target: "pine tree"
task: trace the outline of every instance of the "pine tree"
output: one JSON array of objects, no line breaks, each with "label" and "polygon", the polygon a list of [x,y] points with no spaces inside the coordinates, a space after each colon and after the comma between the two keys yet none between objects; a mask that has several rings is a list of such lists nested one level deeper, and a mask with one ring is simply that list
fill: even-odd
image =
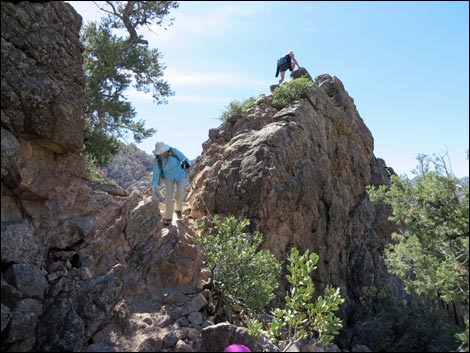
[{"label": "pine tree", "polygon": [[[118,149],[118,139],[130,132],[137,143],[157,132],[154,128],[146,129],[142,120],[136,121],[136,112],[133,106],[125,97],[126,90],[132,86],[138,91],[151,92],[156,104],[166,103],[166,97],[173,95],[168,83],[162,79],[165,67],[161,61],[162,54],[156,49],[149,49],[147,41],[136,31],[143,26],[154,24],[161,26],[170,9],[178,7],[178,3],[170,1],[105,1],[100,9],[106,13],[99,24],[92,22],[84,26],[81,36],[85,47],[84,56],[84,68],[86,80],[85,94],[86,100],[85,120],[87,126],[85,134],[85,153],[100,165],[107,164]],[[126,36],[119,36],[114,33],[117,29],[121,34],[124,28]]]},{"label": "pine tree", "polygon": [[[401,228],[400,232],[392,234],[392,242],[386,250],[386,263],[390,272],[397,275],[404,281],[406,291],[411,294],[422,295],[434,300],[439,299],[449,303],[461,304],[468,308],[469,298],[469,186],[460,185],[458,179],[450,173],[443,158],[438,156],[431,157],[420,154],[418,167],[415,171],[416,176],[412,181],[405,177],[391,176],[391,187],[381,186],[375,189],[371,187],[367,190],[373,202],[381,201],[393,208],[390,220],[396,222]],[[468,349],[468,325],[467,331],[462,334],[466,340]],[[465,345],[465,339],[460,339]]]}]

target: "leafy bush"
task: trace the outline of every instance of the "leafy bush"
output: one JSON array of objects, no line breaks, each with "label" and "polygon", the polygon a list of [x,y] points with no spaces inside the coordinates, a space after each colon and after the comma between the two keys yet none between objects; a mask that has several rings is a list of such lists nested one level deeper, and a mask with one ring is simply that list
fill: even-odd
[{"label": "leafy bush", "polygon": [[258,232],[250,234],[244,232],[245,227],[249,224],[248,220],[239,220],[231,216],[223,220],[219,218],[214,218],[215,228],[218,234],[208,235],[201,231],[199,235],[195,237],[195,242],[200,244],[204,252],[206,265],[211,269],[214,289],[218,296],[220,305],[229,307],[235,304],[241,304],[256,313],[261,311],[274,297],[274,291],[278,286],[277,279],[281,271],[281,265],[268,250],[258,250],[262,240],[262,234]]},{"label": "leafy bush", "polygon": [[459,328],[449,323],[443,312],[428,304],[412,305],[404,305],[392,299],[388,298],[377,302],[367,309],[367,313],[361,314],[357,311],[355,315],[360,323],[356,325],[357,336],[362,338],[360,343],[365,345],[375,352],[446,352],[455,351],[458,345],[455,336]]},{"label": "leafy bush", "polygon": [[458,349],[458,352],[469,352],[469,323],[468,314],[465,320],[465,325],[466,329],[463,331],[455,335],[456,338],[459,343],[460,341],[460,345]]},{"label": "leafy bush", "polygon": [[230,103],[226,110],[221,114],[220,120],[224,122],[228,122],[232,123],[239,119],[245,115],[247,110],[255,104],[255,98],[251,97],[242,102],[235,100]]},{"label": "leafy bush", "polygon": [[[423,295],[432,300],[442,300],[449,304],[456,303],[468,306],[469,302],[469,187],[460,185],[458,179],[450,174],[443,158],[438,156],[433,158],[421,154],[418,158],[420,163],[415,172],[416,176],[413,180],[391,176],[391,186],[368,187],[369,198],[374,202],[382,202],[393,207],[393,211],[390,220],[405,228],[399,233],[392,233],[392,242],[386,249],[386,263],[390,272],[400,277],[404,281],[406,292],[416,295]],[[466,332],[458,336],[464,346],[468,337],[468,326]]]},{"label": "leafy bush", "polygon": [[[448,303],[458,303],[469,305],[469,265],[468,261],[469,243],[469,189],[458,185],[458,179],[452,176],[445,175],[446,167],[437,160],[433,161],[423,154],[419,158],[421,164],[418,169],[418,175],[413,181],[395,176],[391,177],[392,187],[367,188],[372,202],[382,201],[394,209],[390,220],[406,227],[402,232],[392,234],[392,242],[386,251],[387,266],[391,273],[398,275],[404,282],[408,293],[419,295],[424,295],[431,299],[441,299]],[[433,163],[434,169],[429,165]]]},{"label": "leafy bush", "polygon": [[286,328],[288,331],[288,336],[286,342],[286,347],[300,340],[312,338],[316,331],[317,337],[317,341],[322,344],[327,345],[331,343],[335,335],[338,335],[338,331],[342,326],[340,319],[333,314],[339,309],[339,305],[344,302],[339,293],[339,287],[335,290],[331,286],[327,286],[323,295],[318,298],[315,303],[311,302],[315,288],[310,274],[316,267],[319,257],[316,253],[309,254],[308,249],[301,257],[297,248],[292,248],[289,258],[289,264],[287,268],[290,273],[286,277],[291,286],[290,292],[290,296],[286,296],[286,303],[284,309],[275,309],[273,312],[274,317],[270,328],[268,332],[269,336],[274,339],[279,339],[282,329]]},{"label": "leafy bush", "polygon": [[247,329],[250,336],[256,339],[259,337],[262,331],[263,327],[263,323],[255,319],[249,319],[247,323]]},{"label": "leafy bush", "polygon": [[272,103],[275,108],[281,109],[287,106],[293,102],[301,98],[306,97],[309,93],[313,92],[314,86],[312,81],[306,77],[302,77],[297,79],[292,80],[285,83],[276,88],[273,93],[273,103]]}]

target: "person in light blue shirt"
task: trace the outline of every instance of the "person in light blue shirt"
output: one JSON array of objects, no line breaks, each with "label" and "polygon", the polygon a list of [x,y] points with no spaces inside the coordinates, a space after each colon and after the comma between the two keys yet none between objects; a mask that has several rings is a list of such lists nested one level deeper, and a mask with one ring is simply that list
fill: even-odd
[{"label": "person in light blue shirt", "polygon": [[[190,161],[178,149],[173,148],[162,142],[156,142],[154,152],[155,158],[153,165],[153,177],[150,183],[150,189],[154,191],[157,184],[161,178],[164,183],[166,191],[165,202],[166,207],[164,224],[167,226],[172,224],[173,210],[180,220],[182,217],[182,204],[186,196],[186,185],[188,182],[188,174],[192,166]],[[173,190],[176,183],[176,194]],[[176,201],[173,203],[173,196]]]}]

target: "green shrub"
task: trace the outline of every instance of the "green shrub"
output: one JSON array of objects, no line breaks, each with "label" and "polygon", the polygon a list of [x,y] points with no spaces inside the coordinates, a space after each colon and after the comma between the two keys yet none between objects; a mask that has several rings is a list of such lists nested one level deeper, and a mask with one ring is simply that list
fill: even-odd
[{"label": "green shrub", "polygon": [[239,220],[231,216],[223,220],[216,217],[214,221],[217,234],[213,235],[206,234],[202,231],[195,238],[195,242],[200,244],[204,252],[206,265],[211,269],[214,289],[219,299],[219,309],[223,310],[222,306],[230,307],[234,304],[241,304],[255,313],[261,312],[274,297],[274,291],[278,286],[278,277],[281,272],[281,265],[268,250],[258,250],[262,240],[262,234],[258,232],[250,234],[244,232],[244,228],[249,224],[248,220]]},{"label": "green shrub", "polygon": [[[403,281],[407,292],[414,295],[423,295],[432,301],[441,300],[449,304],[457,303],[464,306],[469,304],[469,265],[468,261],[469,245],[469,187],[459,185],[459,180],[449,172],[449,168],[445,162],[445,156],[418,155],[419,164],[415,170],[416,177],[411,181],[406,177],[391,176],[391,186],[366,187],[372,202],[382,202],[392,207],[393,211],[389,219],[400,226],[400,233],[392,233],[392,242],[385,250],[387,268],[391,273],[400,277]],[[434,344],[437,335],[431,330],[438,325],[427,325],[427,335],[421,334],[420,349],[427,349],[426,345]],[[460,333],[457,338],[462,345],[462,349],[468,349],[468,326],[466,331]]]},{"label": "green shrub", "polygon": [[100,132],[92,131],[89,128],[85,129],[84,148],[84,153],[91,158],[96,166],[102,167],[108,165],[112,160],[114,156],[119,152],[119,148],[124,144],[115,137],[106,135],[104,132]]},{"label": "green shrub", "polygon": [[99,184],[116,185],[116,181],[114,180],[102,177],[99,173],[99,167],[95,159],[83,150],[80,152],[80,157],[85,169],[86,175],[86,180],[90,181],[94,183]]},{"label": "green shrub", "polygon": [[363,309],[354,308],[356,337],[361,337],[360,344],[364,344],[374,352],[446,352],[455,351],[458,346],[455,335],[459,328],[451,324],[442,311],[430,304],[404,305],[390,298],[386,298],[370,304],[369,308]]},{"label": "green shrub", "polygon": [[469,324],[468,313],[467,316],[465,320],[465,330],[461,332],[456,334],[455,336],[460,345],[458,349],[458,352],[469,352]]},{"label": "green shrub", "polygon": [[275,89],[273,93],[273,106],[278,109],[281,109],[287,106],[293,102],[301,98],[306,97],[309,93],[313,92],[314,86],[312,81],[306,77],[303,77],[286,82]]},{"label": "green shrub", "polygon": [[249,335],[255,339],[259,338],[261,334],[263,327],[263,323],[255,319],[249,319],[247,323],[247,328]]},{"label": "green shrub", "polygon": [[242,102],[235,100],[230,103],[226,110],[221,114],[220,120],[224,122],[228,122],[232,123],[239,119],[245,115],[247,110],[255,104],[255,98],[251,97]]},{"label": "green shrub", "polygon": [[315,303],[312,303],[312,299],[315,289],[313,281],[309,274],[316,268],[319,258],[316,253],[309,254],[308,249],[301,257],[297,248],[293,248],[290,253],[289,260],[290,265],[287,266],[289,273],[286,277],[291,286],[290,295],[286,297],[285,309],[276,309],[272,312],[274,317],[268,333],[271,338],[277,340],[280,338],[281,330],[287,329],[288,333],[284,348],[300,340],[313,338],[315,332],[318,343],[329,345],[342,326],[340,319],[333,314],[339,309],[339,305],[344,302],[339,293],[339,287],[335,290],[331,286],[327,286],[323,295],[318,298]]},{"label": "green shrub", "polygon": [[372,202],[382,202],[392,207],[393,212],[389,219],[399,225],[401,232],[392,234],[392,241],[385,251],[387,268],[391,273],[400,277],[404,282],[406,292],[415,295],[424,295],[432,300],[439,299],[449,303],[457,303],[468,306],[469,302],[469,187],[459,186],[459,180],[454,176],[448,174],[448,168],[443,161],[443,157],[420,155],[418,159],[420,163],[415,171],[417,175],[413,180],[392,175],[391,186],[366,187]]}]

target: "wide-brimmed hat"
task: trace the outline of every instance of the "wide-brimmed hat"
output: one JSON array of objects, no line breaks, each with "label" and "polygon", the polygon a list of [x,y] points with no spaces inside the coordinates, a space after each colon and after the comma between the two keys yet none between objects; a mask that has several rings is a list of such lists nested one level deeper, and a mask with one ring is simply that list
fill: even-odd
[{"label": "wide-brimmed hat", "polygon": [[155,150],[153,152],[155,155],[159,155],[169,150],[171,148],[168,145],[162,142],[157,142],[155,145]]}]

